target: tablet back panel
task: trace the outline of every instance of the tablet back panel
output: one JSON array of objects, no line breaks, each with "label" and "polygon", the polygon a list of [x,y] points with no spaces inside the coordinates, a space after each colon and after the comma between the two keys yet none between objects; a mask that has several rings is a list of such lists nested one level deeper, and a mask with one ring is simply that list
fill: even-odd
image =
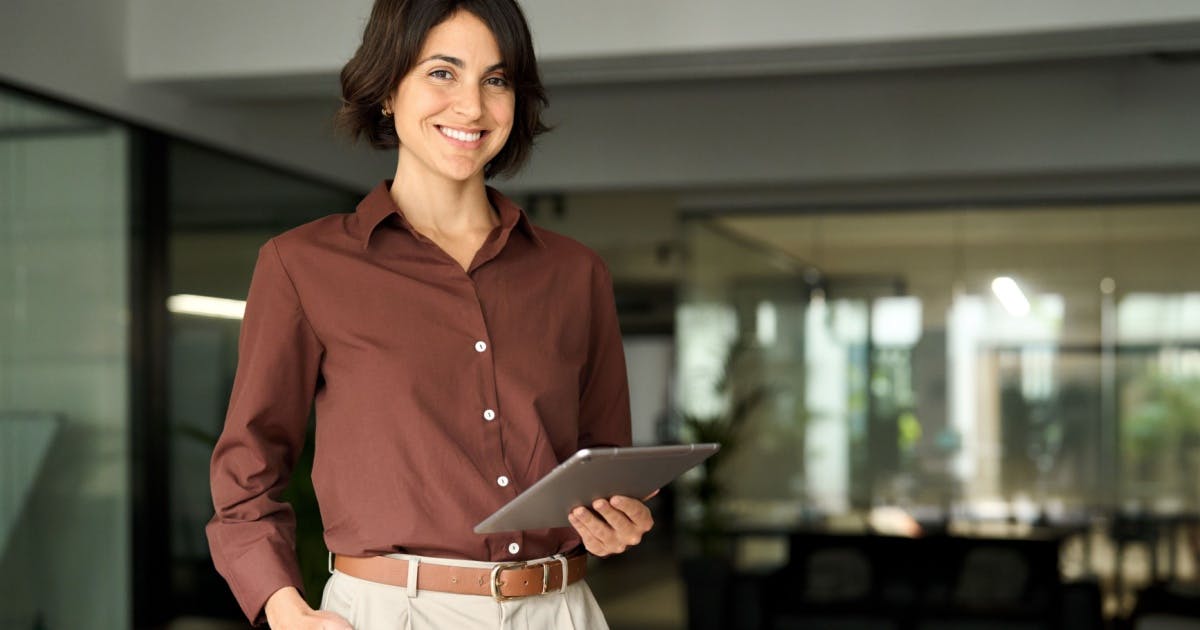
[{"label": "tablet back panel", "polygon": [[475,534],[571,526],[566,516],[575,506],[589,505],[596,499],[620,495],[642,498],[665,485],[719,450],[719,444],[690,444],[646,447],[606,447],[580,450],[474,528]]}]

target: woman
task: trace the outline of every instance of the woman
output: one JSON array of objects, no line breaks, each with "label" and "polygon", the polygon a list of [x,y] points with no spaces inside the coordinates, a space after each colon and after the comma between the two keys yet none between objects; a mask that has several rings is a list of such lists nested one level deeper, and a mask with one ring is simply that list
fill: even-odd
[{"label": "woman", "polygon": [[[274,237],[259,250],[239,342],[238,367],[224,430],[212,456],[211,478],[216,512],[207,529],[214,562],[252,623],[279,628],[606,628],[603,617],[582,578],[587,552],[601,557],[623,551],[650,529],[653,520],[642,500],[618,496],[575,511],[569,528],[476,536],[471,528],[579,448],[630,443],[628,388],[610,277],[601,259],[579,243],[532,225],[521,209],[485,183],[485,178],[517,171],[529,154],[545,101],[524,16],[513,0],[377,0],[358,51],[342,72],[343,100],[339,123],[377,148],[397,148],[396,175],[380,184],[350,213],[327,216]],[[334,568],[318,611],[305,605],[294,548],[294,514],[280,496],[304,440],[308,411],[315,400],[317,416],[313,477]]]}]

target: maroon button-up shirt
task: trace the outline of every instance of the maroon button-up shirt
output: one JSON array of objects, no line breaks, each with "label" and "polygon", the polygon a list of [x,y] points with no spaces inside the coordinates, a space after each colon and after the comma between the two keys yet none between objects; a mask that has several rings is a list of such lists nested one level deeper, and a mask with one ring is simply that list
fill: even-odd
[{"label": "maroon button-up shirt", "polygon": [[571,528],[479,535],[471,528],[581,447],[631,443],[628,383],[610,276],[601,258],[578,242],[532,225],[519,207],[490,187],[487,194],[500,219],[465,272],[457,261],[412,227],[389,195],[390,179],[373,189],[352,214],[333,214],[280,234],[260,248],[242,323],[237,370],[223,432],[211,458],[211,481],[215,514],[206,528],[212,557],[250,621],[262,624],[265,600],[281,586],[302,586],[294,549],[294,512],[280,497],[304,442],[310,406],[316,404],[316,449],[312,476],[331,552],[359,556],[400,552],[442,557],[494,561],[529,559],[569,551],[581,541]]}]

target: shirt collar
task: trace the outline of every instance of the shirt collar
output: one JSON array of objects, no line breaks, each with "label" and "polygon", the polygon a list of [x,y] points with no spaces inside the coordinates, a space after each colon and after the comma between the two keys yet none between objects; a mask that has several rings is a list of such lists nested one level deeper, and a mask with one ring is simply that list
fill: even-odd
[{"label": "shirt collar", "polygon": [[[371,234],[389,216],[394,213],[399,216],[403,227],[411,232],[416,232],[390,195],[391,179],[386,179],[374,187],[358,205],[356,209],[357,231],[356,237],[361,241],[364,251],[368,247]],[[508,233],[516,225],[539,247],[545,247],[544,243],[537,233],[524,210],[494,188],[487,186],[486,190],[489,201],[499,212],[502,230]]]}]

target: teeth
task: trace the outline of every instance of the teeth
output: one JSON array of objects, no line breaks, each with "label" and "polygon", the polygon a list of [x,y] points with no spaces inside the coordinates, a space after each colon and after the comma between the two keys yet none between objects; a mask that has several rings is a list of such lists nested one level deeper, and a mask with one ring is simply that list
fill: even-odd
[{"label": "teeth", "polygon": [[445,135],[454,139],[466,142],[472,142],[478,140],[481,136],[481,132],[471,133],[463,132],[445,127],[439,127],[439,130]]}]

